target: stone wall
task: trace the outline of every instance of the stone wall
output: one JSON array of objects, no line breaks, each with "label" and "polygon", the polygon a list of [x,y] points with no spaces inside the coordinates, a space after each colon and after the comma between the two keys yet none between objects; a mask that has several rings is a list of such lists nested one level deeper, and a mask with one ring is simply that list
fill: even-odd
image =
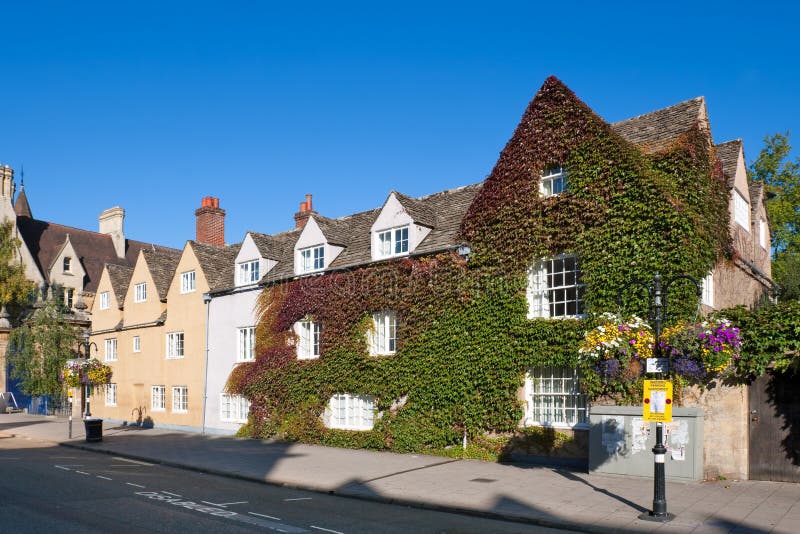
[{"label": "stone wall", "polygon": [[688,407],[700,407],[704,412],[704,479],[715,479],[721,476],[731,479],[743,480],[748,478],[748,453],[749,435],[748,418],[749,402],[747,386],[729,386],[715,381],[708,389],[702,390],[696,386],[682,389],[682,405]]}]

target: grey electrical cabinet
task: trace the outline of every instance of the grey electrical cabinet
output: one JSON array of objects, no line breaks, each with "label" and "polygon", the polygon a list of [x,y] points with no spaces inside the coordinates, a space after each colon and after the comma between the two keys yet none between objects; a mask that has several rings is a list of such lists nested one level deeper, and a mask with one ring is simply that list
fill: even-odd
[{"label": "grey electrical cabinet", "polygon": [[[643,421],[643,410],[641,406],[592,406],[590,412],[589,455],[589,469],[591,473],[618,474],[647,477],[654,477],[654,456],[651,450],[655,444],[656,423]],[[703,411],[699,408],[673,408],[673,422],[664,424],[664,443],[667,448],[665,474],[667,479],[687,481],[701,480],[703,476]]]}]

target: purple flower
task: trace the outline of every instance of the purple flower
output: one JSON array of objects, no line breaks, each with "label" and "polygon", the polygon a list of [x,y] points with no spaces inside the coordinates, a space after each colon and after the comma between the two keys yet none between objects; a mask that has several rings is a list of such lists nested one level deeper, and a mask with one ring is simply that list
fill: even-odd
[{"label": "purple flower", "polygon": [[601,360],[596,366],[595,371],[602,377],[608,379],[616,377],[620,372],[621,368],[618,360],[615,359]]}]

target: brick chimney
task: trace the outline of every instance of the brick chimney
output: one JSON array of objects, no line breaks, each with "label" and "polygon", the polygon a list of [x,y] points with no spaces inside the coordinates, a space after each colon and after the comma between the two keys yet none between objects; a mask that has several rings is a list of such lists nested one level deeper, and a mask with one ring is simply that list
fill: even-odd
[{"label": "brick chimney", "polygon": [[295,213],[294,217],[296,225],[296,228],[303,228],[306,224],[309,218],[313,213],[312,198],[312,194],[306,194],[306,200],[300,203],[300,208],[299,212]]},{"label": "brick chimney", "polygon": [[224,246],[225,242],[224,237],[224,228],[225,210],[219,208],[219,198],[208,196],[202,199],[200,208],[195,211],[196,219],[196,241],[202,243],[220,246]]}]

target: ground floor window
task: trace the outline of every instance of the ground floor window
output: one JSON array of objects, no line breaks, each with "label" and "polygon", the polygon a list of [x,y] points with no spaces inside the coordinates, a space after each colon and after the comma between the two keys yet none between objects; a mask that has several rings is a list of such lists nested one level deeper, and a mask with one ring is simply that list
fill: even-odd
[{"label": "ground floor window", "polygon": [[154,385],[151,389],[151,411],[165,411],[166,401],[165,386],[161,385]]},{"label": "ground floor window", "polygon": [[105,406],[117,406],[117,384],[113,383],[110,383],[105,385]]},{"label": "ground floor window", "polygon": [[329,404],[330,415],[328,421],[328,427],[333,428],[352,430],[372,430],[374,422],[374,413],[375,409],[373,397],[365,395],[337,394],[331,397]]},{"label": "ground floor window", "polygon": [[249,400],[239,395],[222,394],[220,405],[220,419],[225,422],[246,423],[251,404]]},{"label": "ground floor window", "polygon": [[187,386],[174,386],[172,389],[172,413],[186,413],[188,410],[188,390]]},{"label": "ground floor window", "polygon": [[526,398],[525,426],[535,425],[565,427],[579,427],[588,424],[588,409],[586,397],[580,390],[579,377],[577,370],[572,368],[553,366],[542,366],[529,369],[525,382]]}]

